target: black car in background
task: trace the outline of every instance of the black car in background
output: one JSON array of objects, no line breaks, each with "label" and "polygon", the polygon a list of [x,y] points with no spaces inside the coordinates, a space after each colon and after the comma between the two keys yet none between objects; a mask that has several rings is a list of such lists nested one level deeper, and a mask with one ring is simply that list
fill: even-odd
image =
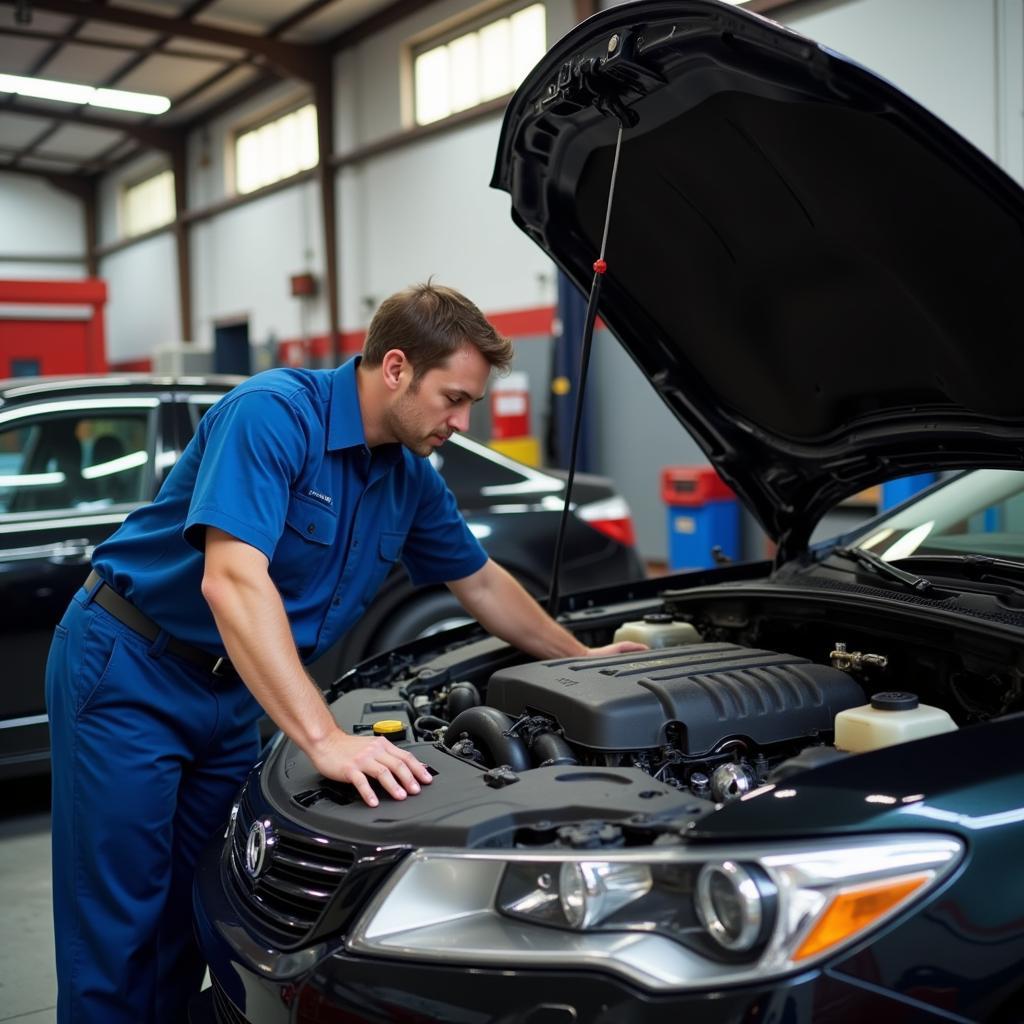
[{"label": "black car in background", "polygon": [[[590,646],[630,633],[651,640],[648,652],[539,662],[471,628],[424,639],[361,663],[329,690],[333,714],[346,731],[385,728],[433,770],[433,783],[414,798],[366,807],[351,788],[321,777],[296,745],[279,736],[241,789],[227,829],[204,853],[195,882],[195,929],[209,962],[213,989],[195,1006],[221,1022],[408,1024],[796,1024],[1024,1020],[1024,400],[1024,191],[944,124],[865,69],[756,15],[713,0],[643,0],[601,11],[553,47],[511,100],[502,129],[493,184],[511,193],[513,219],[583,288],[599,253],[608,264],[598,312],[779,547],[775,564],[734,565],[568,595],[563,622]],[[839,541],[809,545],[816,522],[843,497],[896,476],[980,466]]]},{"label": "black car in background", "polygon": [[[74,592],[86,578],[93,549],[119,526],[131,509],[150,500],[190,439],[201,416],[238,379],[114,376],[99,378],[47,378],[0,380],[0,652],[4,665],[0,702],[0,778],[47,769],[49,744],[43,687],[45,661],[53,629]],[[432,456],[486,550],[539,597],[548,587],[564,479],[556,474],[524,466],[468,438],[456,436]],[[461,608],[445,588],[414,589],[403,572],[393,572],[356,628],[310,668],[315,679],[325,687],[354,662],[380,650],[466,620]],[[563,585],[576,587],[610,576],[622,580],[641,577],[643,568],[634,549],[628,507],[606,479],[591,476],[575,486],[575,513],[569,521]]]}]

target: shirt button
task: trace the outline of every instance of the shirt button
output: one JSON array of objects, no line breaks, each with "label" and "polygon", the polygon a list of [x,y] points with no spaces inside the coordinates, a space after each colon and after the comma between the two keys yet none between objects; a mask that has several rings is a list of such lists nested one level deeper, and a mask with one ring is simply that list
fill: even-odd
[{"label": "shirt button", "polygon": [[331,601],[332,607],[336,607],[341,603],[341,599],[338,597],[336,597]]},{"label": "shirt button", "polygon": [[314,522],[307,525],[307,533],[311,535],[315,533],[316,529]]},{"label": "shirt button", "polygon": [[354,539],[352,543],[352,548],[354,549],[358,548],[359,544],[358,539]]}]

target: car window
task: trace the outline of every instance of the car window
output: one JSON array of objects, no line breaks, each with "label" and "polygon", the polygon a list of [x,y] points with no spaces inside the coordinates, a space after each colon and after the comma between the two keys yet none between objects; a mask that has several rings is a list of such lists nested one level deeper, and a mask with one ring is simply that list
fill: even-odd
[{"label": "car window", "polygon": [[981,554],[1024,560],[1024,472],[1008,470],[976,470],[952,480],[944,486],[923,496],[892,515],[875,522],[857,543],[862,547],[888,560],[927,554]]},{"label": "car window", "polygon": [[22,418],[0,426],[0,514],[96,508],[144,501],[150,473],[147,438],[149,409],[105,409],[92,411],[76,409],[54,414]]}]

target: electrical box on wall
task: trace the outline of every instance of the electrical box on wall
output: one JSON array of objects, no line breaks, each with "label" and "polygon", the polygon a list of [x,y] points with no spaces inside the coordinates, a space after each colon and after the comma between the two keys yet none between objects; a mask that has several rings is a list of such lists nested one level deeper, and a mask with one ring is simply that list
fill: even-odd
[{"label": "electrical box on wall", "polygon": [[317,279],[312,273],[302,273],[290,276],[290,288],[292,297],[311,297],[317,295]]}]

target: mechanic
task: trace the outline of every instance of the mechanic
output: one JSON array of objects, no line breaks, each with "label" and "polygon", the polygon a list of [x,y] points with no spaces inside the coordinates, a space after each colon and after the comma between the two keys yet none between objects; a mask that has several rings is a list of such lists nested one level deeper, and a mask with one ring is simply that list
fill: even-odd
[{"label": "mechanic", "polygon": [[425,456],[468,425],[471,405],[482,398],[490,371],[508,367],[513,350],[469,300],[454,290],[427,283],[387,298],[371,321],[362,355],[333,370],[275,369],[251,377],[211,407],[153,503],[132,513],[117,532],[95,550],[92,572],[57,626],[47,667],[46,690],[52,740],[53,818],[53,888],[60,1022],[111,1024],[185,1020],[187,1002],[199,989],[204,969],[191,931],[191,884],[200,849],[227,818],[232,799],[259,753],[257,722],[263,709],[327,777],[351,784],[370,807],[378,804],[378,790],[399,801],[432,781],[424,764],[383,737],[350,736],[339,728],[303,665],[324,653],[356,621],[399,556],[415,584],[446,583],[465,608],[491,632],[539,659],[641,649],[634,643],[589,650],[550,618],[508,573],[489,560],[457,510],[453,496]]}]

